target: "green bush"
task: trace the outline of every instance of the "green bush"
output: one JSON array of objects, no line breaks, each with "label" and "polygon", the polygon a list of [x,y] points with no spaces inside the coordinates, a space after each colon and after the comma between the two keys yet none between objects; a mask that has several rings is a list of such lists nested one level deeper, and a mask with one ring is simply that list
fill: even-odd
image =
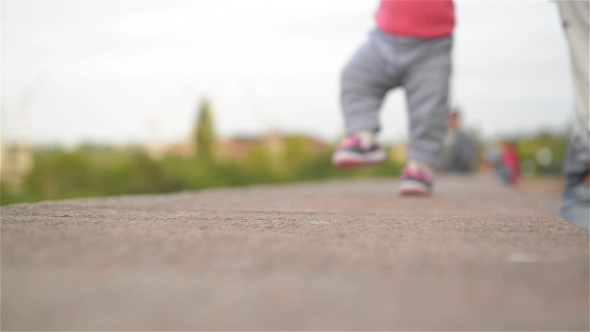
[{"label": "green bush", "polygon": [[58,149],[38,151],[35,156],[35,166],[25,179],[23,187],[16,191],[2,184],[1,205],[23,202],[112,195],[168,192],[184,190],[196,190],[214,187],[293,182],[337,178],[388,176],[396,176],[399,171],[399,165],[389,162],[370,169],[351,171],[342,171],[334,168],[331,162],[331,151],[315,155],[307,150],[302,138],[294,138],[286,141],[283,153],[273,154],[264,144],[254,145],[243,159],[215,159],[206,154],[199,154],[191,158],[169,156],[160,161],[151,160],[143,151],[134,148],[124,151],[92,146],[69,152]]}]

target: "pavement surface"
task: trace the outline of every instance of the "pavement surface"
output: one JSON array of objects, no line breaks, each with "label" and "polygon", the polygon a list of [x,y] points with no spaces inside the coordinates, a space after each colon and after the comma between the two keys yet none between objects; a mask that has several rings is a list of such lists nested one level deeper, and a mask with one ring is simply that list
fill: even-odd
[{"label": "pavement surface", "polygon": [[560,216],[561,210],[562,198],[564,187],[563,178],[559,175],[554,175],[552,176],[546,176],[542,177],[538,176],[531,178],[522,178],[515,189],[528,197],[532,198],[540,204],[554,213]]},{"label": "pavement surface", "polygon": [[397,196],[394,180],[361,180],[212,190],[164,195],[127,196],[14,205],[1,208],[1,238],[1,328],[5,330],[589,330],[589,232],[559,218],[532,199],[483,179],[441,178],[433,198],[402,198]]}]

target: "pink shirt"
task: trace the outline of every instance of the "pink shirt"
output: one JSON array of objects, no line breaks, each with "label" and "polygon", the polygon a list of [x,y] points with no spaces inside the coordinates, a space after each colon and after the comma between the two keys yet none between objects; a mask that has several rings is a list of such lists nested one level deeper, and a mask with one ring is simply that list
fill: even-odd
[{"label": "pink shirt", "polygon": [[451,34],[455,25],[454,6],[452,0],[381,0],[379,8],[375,14],[375,18],[378,28],[385,33],[396,36],[401,36],[421,38],[435,38],[447,36]]}]

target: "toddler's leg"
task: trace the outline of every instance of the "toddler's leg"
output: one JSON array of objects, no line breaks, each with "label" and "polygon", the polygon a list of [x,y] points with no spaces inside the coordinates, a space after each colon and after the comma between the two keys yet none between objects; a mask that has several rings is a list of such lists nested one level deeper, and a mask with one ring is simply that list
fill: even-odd
[{"label": "toddler's leg", "polygon": [[358,50],[343,70],[341,77],[341,103],[345,119],[346,131],[347,136],[353,135],[360,131],[369,131],[376,132],[380,129],[379,118],[379,112],[386,93],[397,85],[396,79],[391,75],[383,58],[378,53],[378,43],[383,42],[378,33],[374,32],[371,36],[370,40]]},{"label": "toddler's leg", "polygon": [[378,50],[392,48],[378,31],[374,31],[369,41],[360,48],[343,70],[341,78],[341,99],[346,127],[346,138],[340,145],[332,158],[334,165],[340,168],[350,168],[374,165],[384,161],[387,153],[375,142],[375,133],[380,129],[379,120],[379,112],[384,98],[387,92],[400,83],[391,72],[394,68],[390,62],[383,59]]},{"label": "toddler's leg", "polygon": [[406,90],[410,124],[410,139],[408,145],[408,159],[412,161],[425,164],[433,168],[440,162],[447,125],[448,105],[449,83],[451,71],[451,59],[452,37],[447,37],[434,40],[428,40],[415,47],[422,49],[414,49],[412,53],[417,55],[408,67],[403,84]]}]

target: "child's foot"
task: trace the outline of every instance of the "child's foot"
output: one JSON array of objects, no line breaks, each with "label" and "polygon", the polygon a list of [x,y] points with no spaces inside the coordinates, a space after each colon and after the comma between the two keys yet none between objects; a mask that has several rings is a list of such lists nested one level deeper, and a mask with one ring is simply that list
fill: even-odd
[{"label": "child's foot", "polygon": [[406,196],[412,195],[423,196],[430,195],[432,191],[433,181],[433,172],[430,167],[419,163],[409,162],[402,172],[399,190],[399,194]]},{"label": "child's foot", "polygon": [[386,160],[386,152],[376,143],[368,144],[362,144],[361,139],[358,135],[353,135],[343,140],[337,150],[332,157],[332,161],[335,166],[342,169],[348,169],[379,164]]}]

